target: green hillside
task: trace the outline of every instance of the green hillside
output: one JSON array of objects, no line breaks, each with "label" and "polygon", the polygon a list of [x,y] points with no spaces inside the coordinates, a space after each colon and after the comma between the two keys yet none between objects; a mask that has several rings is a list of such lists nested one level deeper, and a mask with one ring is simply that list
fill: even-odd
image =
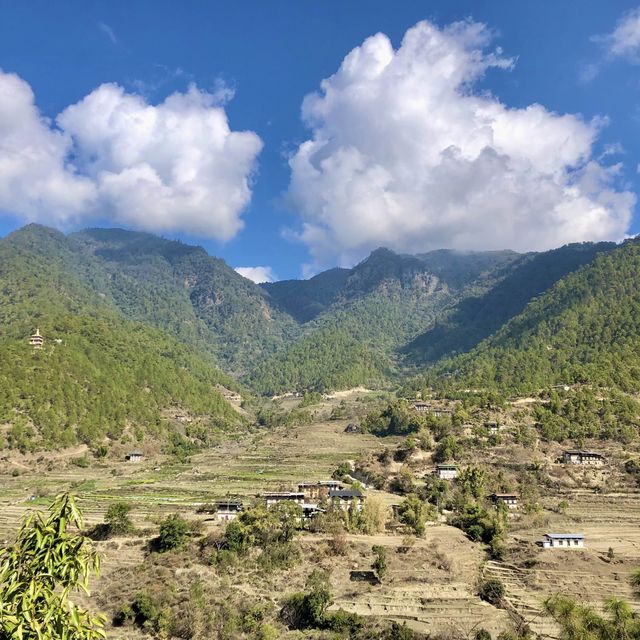
[{"label": "green hillside", "polygon": [[[127,429],[138,439],[149,433],[167,432],[170,425],[164,416],[165,410],[180,409],[202,417],[204,430],[239,423],[239,416],[215,389],[217,384],[238,388],[236,384],[190,347],[181,344],[166,333],[126,319],[108,300],[85,284],[86,272],[95,270],[63,234],[32,224],[0,241],[0,421],[4,443],[24,450],[42,447],[56,447],[82,442],[94,444],[107,437],[120,438]],[[44,349],[38,350],[28,345],[27,338],[38,327],[45,339]]]},{"label": "green hillside", "polygon": [[[332,269],[307,280],[292,280],[258,286],[200,248],[146,234],[115,229],[90,229],[67,236],[42,226],[30,225],[0,241],[0,322],[3,347],[19,349],[10,357],[18,357],[26,336],[36,327],[66,334],[58,339],[84,353],[91,345],[73,342],[77,333],[91,335],[97,344],[102,331],[106,347],[91,356],[103,359],[97,367],[100,372],[116,371],[120,380],[140,379],[136,364],[148,351],[156,369],[170,370],[163,354],[182,354],[174,358],[192,375],[199,370],[204,384],[221,380],[226,387],[236,384],[219,372],[220,368],[261,395],[308,389],[328,390],[359,385],[387,385],[403,379],[440,359],[469,351],[524,310],[527,304],[563,277],[616,246],[610,243],[571,245],[547,253],[522,255],[509,251],[467,253],[443,250],[411,256],[380,248],[352,269]],[[203,412],[190,382],[182,381],[174,402],[188,404]],[[171,400],[168,393],[150,403],[148,411],[157,412]],[[142,400],[124,396],[115,405],[145,404]],[[56,367],[73,366],[55,350]],[[154,370],[150,376],[160,381],[166,373]],[[462,368],[463,359],[451,366]],[[129,360],[127,372],[120,368]],[[121,354],[122,360],[107,360]]]},{"label": "green hillside", "polygon": [[547,290],[560,278],[593,260],[599,253],[612,250],[616,245],[612,243],[585,243],[569,245],[540,254],[527,254],[508,264],[506,276],[483,295],[464,298],[446,315],[435,323],[433,327],[413,340],[403,351],[413,363],[423,364],[433,362],[445,356],[451,356],[469,351],[480,342],[501,328],[507,321],[521,312],[531,299]]},{"label": "green hillside", "polygon": [[[276,283],[264,286],[274,298],[285,302],[289,311],[296,316],[309,308],[308,301],[316,293],[316,301],[323,294],[324,310],[303,326],[302,336],[257,367],[247,379],[249,385],[261,393],[311,388],[335,388],[338,369],[352,385],[384,380],[396,380],[409,371],[421,368],[429,359],[420,348],[426,331],[432,332],[444,322],[455,323],[467,301],[488,299],[494,290],[498,292],[490,302],[491,316],[507,320],[524,306],[521,299],[539,292],[545,281],[549,284],[594,256],[597,250],[591,245],[566,247],[563,251],[564,259],[548,259],[549,266],[540,261],[527,270],[524,266],[534,258],[536,254],[521,255],[511,251],[466,253],[442,250],[416,256],[400,255],[386,249],[378,249],[351,270],[331,270],[330,286],[319,276],[304,283],[304,293],[298,308],[292,291],[303,291],[303,286],[294,282]],[[472,336],[481,332],[484,322],[491,326],[491,317],[483,321],[481,309],[476,321],[480,325],[464,333],[471,321],[467,318],[457,334],[452,330],[454,344],[474,344]],[[312,358],[313,352],[334,354],[331,359]]]},{"label": "green hillside", "polygon": [[546,292],[531,301],[522,312],[469,353],[440,363],[433,372],[437,374],[448,372],[453,375],[446,384],[495,388],[511,392],[528,393],[557,384],[581,383],[614,388],[633,393],[640,391],[640,248],[638,240],[632,240],[609,252],[599,254],[594,261],[560,280]]},{"label": "green hillside", "polygon": [[269,355],[296,335],[298,328],[296,322],[273,303],[263,289],[238,274],[222,260],[209,256],[202,248],[160,238],[154,235],[114,229],[90,229],[70,236],[70,240],[93,257],[92,287],[109,299],[128,317],[169,331],[177,338],[213,355],[228,372],[238,375],[245,373],[259,358]]}]

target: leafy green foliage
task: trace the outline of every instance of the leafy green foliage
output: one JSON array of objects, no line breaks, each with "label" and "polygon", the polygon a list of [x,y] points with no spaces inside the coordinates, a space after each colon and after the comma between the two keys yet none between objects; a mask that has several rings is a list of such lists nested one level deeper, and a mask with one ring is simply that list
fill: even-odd
[{"label": "leafy green foliage", "polygon": [[398,507],[398,514],[399,520],[410,528],[416,535],[420,536],[424,534],[425,530],[425,523],[428,518],[432,516],[432,510],[429,504],[421,500],[416,494],[409,494]]},{"label": "leafy green foliage", "polygon": [[3,550],[0,556],[0,639],[5,640],[63,640],[70,638],[81,640],[92,640],[106,637],[103,628],[104,620],[78,608],[70,599],[71,593],[78,588],[87,592],[89,574],[99,572],[100,562],[99,557],[90,546],[88,539],[77,533],[68,531],[70,527],[82,528],[82,516],[72,496],[61,493],[53,502],[46,518],[39,513],[32,513],[25,518],[13,545]]},{"label": "leafy green foliage", "polygon": [[178,514],[171,514],[164,519],[160,524],[159,535],[154,542],[154,547],[160,552],[165,552],[178,549],[184,545],[189,537],[190,531],[190,527],[188,522]]},{"label": "leafy green foliage", "polygon": [[109,506],[105,515],[105,523],[107,524],[110,534],[115,535],[120,535],[129,533],[133,531],[134,527],[133,523],[129,515],[132,509],[132,505],[126,502],[119,501],[114,503]]},{"label": "leafy green foliage", "polygon": [[373,562],[372,567],[376,572],[378,577],[381,579],[385,576],[387,572],[387,567],[386,550],[383,546],[377,545],[372,546],[372,551],[375,557]]},{"label": "leafy green foliage", "polygon": [[636,640],[640,638],[640,617],[634,611],[630,604],[617,598],[611,598],[605,604],[605,616],[601,615],[588,605],[579,604],[566,596],[555,595],[545,601],[545,609],[558,623],[561,627],[563,640],[583,640],[587,638],[591,640]]},{"label": "leafy green foliage", "polygon": [[405,435],[417,432],[426,425],[425,418],[413,410],[411,408],[407,402],[401,400],[389,403],[386,408],[381,411],[370,412],[361,423],[361,428],[364,432],[368,432],[378,436],[395,435]]},{"label": "leafy green foliage", "polygon": [[265,549],[274,544],[291,542],[299,529],[302,516],[302,508],[297,504],[290,501],[282,501],[270,507],[263,505],[258,505],[241,513],[238,518],[227,525],[225,532],[225,547],[230,550],[241,553],[254,546],[258,546]]}]

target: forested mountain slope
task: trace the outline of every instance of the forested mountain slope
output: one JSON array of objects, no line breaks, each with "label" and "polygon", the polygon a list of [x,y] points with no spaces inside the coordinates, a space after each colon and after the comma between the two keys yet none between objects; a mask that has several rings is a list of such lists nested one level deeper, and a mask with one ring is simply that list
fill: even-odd
[{"label": "forested mountain slope", "polygon": [[497,388],[518,393],[530,392],[556,384],[583,383],[616,388],[636,394],[640,389],[640,240],[630,240],[612,251],[599,254],[594,261],[560,280],[546,292],[530,302],[524,310],[493,335],[468,353],[441,363],[434,370],[435,374],[452,373],[454,377],[447,380],[450,385]]},{"label": "forested mountain slope", "polygon": [[[85,274],[95,269],[62,233],[31,224],[0,241],[0,434],[0,443],[25,449],[63,446],[79,442],[98,443],[108,436],[113,439],[121,437],[128,427],[139,438],[145,433],[160,433],[167,430],[163,414],[166,409],[178,409],[206,417],[205,426],[214,427],[240,422],[238,415],[216,390],[218,384],[238,388],[235,383],[192,349],[163,332],[126,319],[107,299],[86,285]],[[45,338],[44,348],[36,349],[28,345],[27,338],[37,327]]]},{"label": "forested mountain slope", "polygon": [[261,395],[307,389],[333,389],[366,384],[383,386],[444,357],[469,350],[524,309],[531,299],[549,289],[557,280],[616,246],[610,243],[571,245],[547,253],[523,255],[508,251],[466,253],[444,250],[411,256],[380,248],[352,269],[332,269],[305,281],[292,280],[258,286],[238,274],[222,260],[210,256],[201,248],[147,234],[114,229],[90,229],[67,236],[42,226],[30,225],[0,241],[2,300],[0,319],[3,340],[21,344],[38,323],[53,330],[53,323],[70,314],[67,322],[105,321],[100,329],[86,329],[90,335],[104,330],[112,344],[128,340],[118,333],[123,323],[129,323],[125,334],[134,335],[133,325],[149,338],[144,347],[168,340],[174,345],[162,352],[180,349],[219,376],[216,365]]},{"label": "forested mountain slope", "polygon": [[[338,372],[344,372],[342,384],[366,384],[395,379],[412,368],[419,369],[443,356],[466,351],[521,311],[529,301],[555,283],[558,279],[592,260],[596,255],[616,247],[613,243],[571,245],[545,253],[518,254],[510,251],[469,253],[441,250],[415,256],[399,255],[387,249],[379,249],[346,273],[332,274],[332,288],[321,285],[320,290],[326,295],[324,311],[303,326],[303,335],[291,346],[287,346],[255,368],[246,381],[259,393],[274,393],[295,388],[334,388]],[[294,289],[289,281],[264,286],[274,298],[282,300],[281,291]],[[314,279],[305,282],[307,300],[312,296]],[[285,303],[292,314],[297,312],[293,296]],[[332,354],[332,358],[313,358],[313,354]]]},{"label": "forested mountain slope", "polygon": [[[497,282],[508,265],[520,257],[514,252],[461,253],[442,251],[418,257],[398,254],[381,247],[349,271],[340,270],[339,278],[333,269],[331,295],[324,298],[324,311],[304,325],[302,336],[260,364],[247,379],[248,384],[260,393],[276,393],[295,388],[327,389],[362,384],[375,384],[393,379],[400,372],[396,353],[408,341],[430,326],[450,306],[465,296],[485,292]],[[264,286],[275,299],[283,300],[282,291],[291,291],[294,285],[289,282]],[[318,276],[306,282],[309,289],[318,282],[319,290],[326,294],[330,288]],[[298,314],[294,298],[289,298],[286,303],[291,313]],[[307,307],[306,302],[314,293],[313,288],[302,303]]]},{"label": "forested mountain slope", "polygon": [[433,362],[443,357],[466,352],[499,329],[511,318],[520,313],[531,299],[547,290],[560,278],[593,260],[599,253],[612,250],[617,245],[603,242],[594,244],[590,243],[568,245],[548,252],[523,255],[508,265],[508,274],[492,288],[482,296],[471,296],[463,299],[441,320],[435,323],[433,327],[413,340],[404,350],[411,361],[421,364]]},{"label": "forested mountain slope", "polygon": [[203,248],[164,239],[153,235],[116,229],[89,229],[73,235],[69,239],[94,256],[98,269],[93,281],[94,287],[114,302],[126,316],[170,331],[182,341],[195,345],[216,356],[226,370],[237,375],[245,373],[256,360],[276,350],[297,334],[297,323],[276,304],[272,304],[267,293],[249,280],[239,275],[222,260],[209,256]]}]

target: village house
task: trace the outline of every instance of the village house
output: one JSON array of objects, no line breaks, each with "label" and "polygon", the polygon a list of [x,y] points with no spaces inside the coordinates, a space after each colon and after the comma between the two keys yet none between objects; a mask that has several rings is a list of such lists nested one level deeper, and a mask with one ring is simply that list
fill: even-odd
[{"label": "village house", "polygon": [[143,453],[138,451],[133,451],[131,452],[130,452],[125,455],[125,459],[127,462],[134,463],[141,463],[144,457]]},{"label": "village house", "polygon": [[569,549],[584,548],[584,534],[566,534],[546,533],[541,542],[542,548],[558,548]]},{"label": "village house", "polygon": [[341,509],[346,511],[353,506],[355,510],[359,511],[362,509],[364,500],[363,494],[359,490],[353,489],[340,489],[338,490],[333,490],[329,492],[329,500],[335,505]]},{"label": "village house", "polygon": [[227,500],[216,503],[216,516],[218,520],[228,522],[236,519],[243,510],[243,502],[236,500]]},{"label": "village house", "polygon": [[491,501],[496,505],[502,503],[509,509],[518,509],[518,495],[514,493],[495,493],[490,496]]},{"label": "village house", "polygon": [[456,465],[450,464],[437,464],[435,470],[435,474],[439,479],[446,480],[452,480],[457,478],[458,473],[458,469]]},{"label": "village house", "polygon": [[489,421],[484,423],[485,428],[486,428],[490,435],[495,435],[499,434],[500,430],[500,428],[499,424],[495,421]]},{"label": "village house", "polygon": [[336,480],[320,480],[315,482],[304,482],[298,484],[298,491],[302,493],[311,500],[321,500],[328,497],[329,492],[342,489],[343,487],[343,483]]},{"label": "village house", "polygon": [[267,507],[271,507],[280,502],[287,501],[295,502],[296,504],[303,505],[305,502],[305,495],[301,492],[272,492],[263,494],[262,497],[266,502]]},{"label": "village house", "polygon": [[600,454],[592,451],[580,450],[564,450],[562,459],[564,464],[574,464],[596,466],[601,466],[605,464],[605,458]]},{"label": "village house", "polygon": [[436,417],[441,417],[445,415],[450,415],[452,412],[452,410],[444,408],[439,407],[435,407],[428,403],[419,401],[413,402],[413,409],[418,412],[423,413],[427,412],[431,413]]},{"label": "village house", "polygon": [[36,349],[40,349],[43,347],[44,339],[40,333],[38,328],[35,333],[29,337],[29,345]]}]

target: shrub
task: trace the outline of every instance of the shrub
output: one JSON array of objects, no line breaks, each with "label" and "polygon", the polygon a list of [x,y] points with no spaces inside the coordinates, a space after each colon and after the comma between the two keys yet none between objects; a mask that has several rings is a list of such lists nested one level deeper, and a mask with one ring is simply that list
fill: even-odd
[{"label": "shrub", "polygon": [[382,579],[387,571],[386,553],[386,549],[379,545],[374,545],[372,548],[375,558],[373,563],[372,568],[376,571],[378,578]]},{"label": "shrub", "polygon": [[155,540],[157,551],[164,552],[176,549],[182,546],[188,538],[189,534],[189,523],[178,514],[170,514],[160,525],[159,537]]},{"label": "shrub", "polygon": [[479,596],[484,600],[496,606],[500,605],[505,595],[505,588],[503,583],[497,579],[489,579],[482,583],[479,590]]},{"label": "shrub", "polygon": [[107,510],[105,517],[105,522],[108,528],[108,533],[112,535],[120,535],[129,533],[135,529],[129,515],[133,507],[127,502],[117,502],[110,505]]},{"label": "shrub", "polygon": [[287,599],[280,613],[281,619],[292,629],[324,628],[326,621],[326,612],[332,601],[331,593],[329,588],[328,577],[326,573],[315,569],[307,580],[307,586],[308,592],[304,593],[299,592],[292,595]]},{"label": "shrub", "polygon": [[89,467],[90,463],[89,458],[85,455],[83,456],[71,459],[72,464],[81,468],[85,468]]}]

